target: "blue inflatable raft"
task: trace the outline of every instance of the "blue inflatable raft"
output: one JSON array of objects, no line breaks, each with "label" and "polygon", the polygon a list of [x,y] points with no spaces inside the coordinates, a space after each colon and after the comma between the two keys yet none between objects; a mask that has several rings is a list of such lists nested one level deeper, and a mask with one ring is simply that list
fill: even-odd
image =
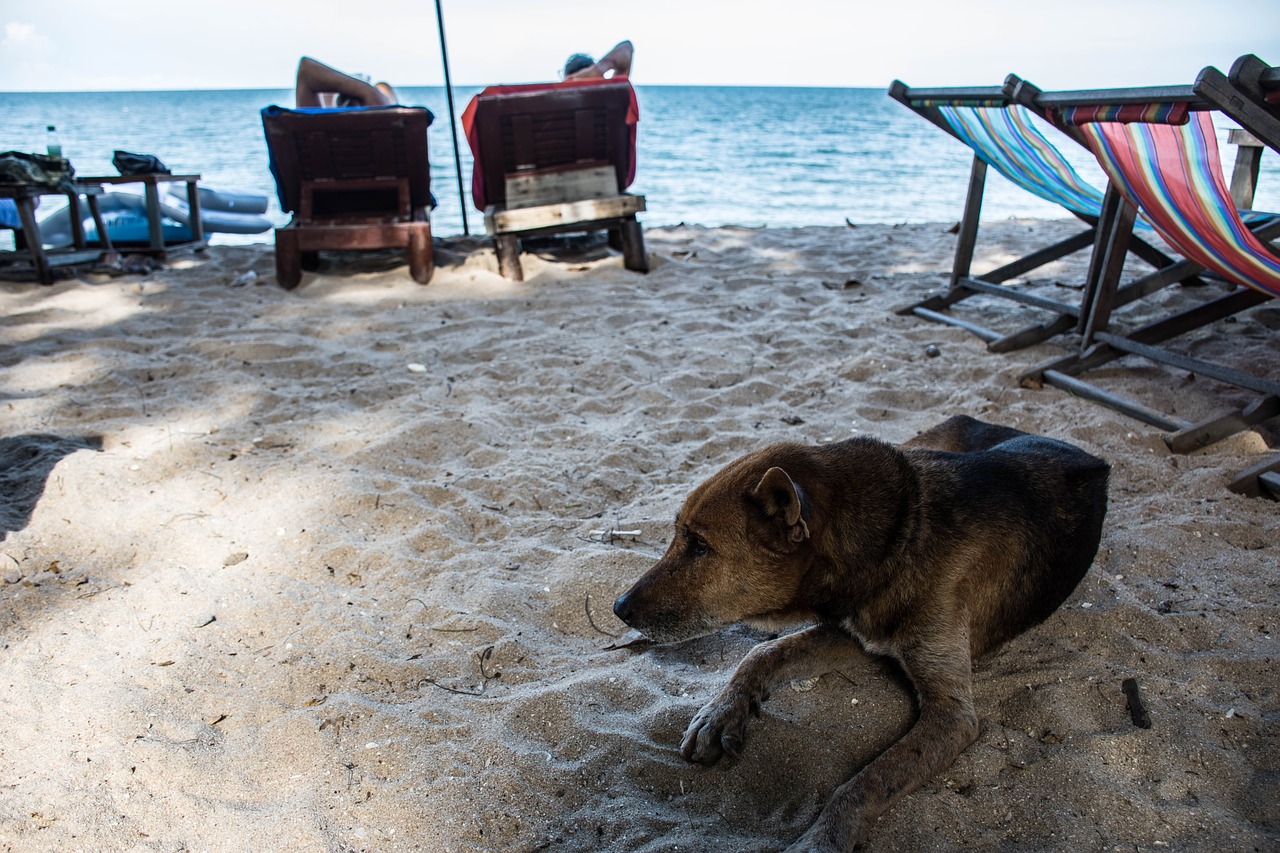
[{"label": "blue inflatable raft", "polygon": [[[270,230],[274,224],[263,215],[267,207],[267,197],[245,193],[220,191],[200,186],[201,222],[205,233],[253,234]],[[108,192],[99,197],[98,201],[104,224],[114,245],[145,244],[149,242],[146,201],[143,196],[125,192]],[[161,196],[161,217],[163,237],[166,244],[192,240],[185,187],[177,188],[180,196],[169,192]],[[45,245],[54,247],[72,245],[69,208],[62,208],[40,222],[41,239]],[[97,228],[86,207],[82,206],[84,234],[90,244],[98,242]]]}]

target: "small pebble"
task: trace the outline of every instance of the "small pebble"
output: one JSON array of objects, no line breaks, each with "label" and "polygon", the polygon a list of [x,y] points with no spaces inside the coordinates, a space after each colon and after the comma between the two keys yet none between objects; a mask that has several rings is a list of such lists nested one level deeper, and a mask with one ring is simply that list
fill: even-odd
[{"label": "small pebble", "polygon": [[934,344],[929,344],[925,349],[926,356],[932,358],[940,356],[941,352],[939,347]]},{"label": "small pebble", "polygon": [[412,373],[425,373],[427,370],[426,366],[420,363],[409,363],[407,366],[408,371]]}]

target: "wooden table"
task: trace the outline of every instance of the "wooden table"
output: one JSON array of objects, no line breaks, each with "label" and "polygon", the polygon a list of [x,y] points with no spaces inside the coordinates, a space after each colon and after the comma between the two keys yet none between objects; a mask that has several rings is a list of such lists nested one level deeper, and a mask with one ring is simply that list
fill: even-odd
[{"label": "wooden table", "polygon": [[[169,248],[203,249],[207,244],[200,215],[200,204],[197,184],[201,176],[197,174],[176,175],[164,173],[147,173],[149,174],[78,177],[78,181],[83,184],[97,186],[142,183],[144,187],[148,222],[149,243],[147,247],[132,249],[129,251],[157,255],[163,258]],[[159,196],[159,183],[185,182],[192,240],[165,245],[161,218],[162,216]]]},{"label": "wooden table", "polygon": [[[22,227],[20,239],[16,238],[18,248],[12,252],[0,252],[0,261],[8,261],[23,254],[23,242],[37,280],[43,284],[53,284],[52,267],[96,262],[105,251],[110,251],[112,246],[99,209],[98,198],[104,192],[100,186],[77,184],[68,189],[33,185],[0,185],[0,198],[14,199]],[[43,246],[35,213],[35,201],[44,195],[64,195],[68,200],[73,246],[46,250]],[[80,204],[80,196],[84,197],[99,234],[100,248],[89,249],[86,241]]]}]

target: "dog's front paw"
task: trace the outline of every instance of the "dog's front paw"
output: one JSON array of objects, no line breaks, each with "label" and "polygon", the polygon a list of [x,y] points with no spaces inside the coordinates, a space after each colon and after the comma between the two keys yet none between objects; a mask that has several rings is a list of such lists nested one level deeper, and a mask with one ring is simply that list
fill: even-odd
[{"label": "dog's front paw", "polygon": [[867,825],[861,819],[843,820],[833,820],[828,811],[824,812],[805,834],[786,849],[783,853],[846,853],[860,849],[868,837]]},{"label": "dog's front paw", "polygon": [[750,714],[759,714],[759,705],[744,697],[722,693],[700,710],[692,720],[683,738],[681,750],[685,760],[710,766],[716,763],[726,753],[734,758],[738,757],[745,741],[745,731]]},{"label": "dog's front paw", "polygon": [[812,838],[807,834],[785,849],[784,853],[843,853],[847,849],[842,846],[832,846],[821,839]]}]

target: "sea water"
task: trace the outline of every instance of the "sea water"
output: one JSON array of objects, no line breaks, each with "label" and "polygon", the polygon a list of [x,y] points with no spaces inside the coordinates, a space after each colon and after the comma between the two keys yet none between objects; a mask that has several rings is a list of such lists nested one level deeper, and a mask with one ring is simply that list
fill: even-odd
[{"label": "sea water", "polygon": [[[791,226],[957,221],[962,213],[972,156],[966,147],[876,89],[652,86],[637,85],[640,118],[634,191],[647,197],[646,225],[686,224],[784,227]],[[270,197],[269,219],[283,223],[267,161],[259,109],[268,104],[292,105],[292,89],[75,93],[0,93],[0,150],[43,151],[47,125],[57,126],[65,154],[80,175],[116,174],[110,162],[115,149],[159,156],[175,173],[199,173],[205,186],[258,193]],[[431,219],[437,236],[464,232],[446,92],[442,87],[401,88],[403,103],[427,106],[437,116],[428,134],[433,188],[439,204]],[[1014,217],[1065,218],[1064,210],[1033,196],[991,172],[981,214],[986,221]],[[1274,152],[1266,151],[1255,208],[1280,211],[1280,164]],[[1048,136],[1063,139],[1062,152],[1091,183],[1103,186],[1100,170],[1085,150],[1050,129]],[[458,126],[461,168],[470,233],[483,233],[482,218],[469,199],[471,156]],[[214,235],[214,243],[270,241],[268,233],[248,236]],[[453,98],[458,116],[477,89],[456,87]],[[1226,169],[1235,159],[1223,125],[1219,130]]]}]

